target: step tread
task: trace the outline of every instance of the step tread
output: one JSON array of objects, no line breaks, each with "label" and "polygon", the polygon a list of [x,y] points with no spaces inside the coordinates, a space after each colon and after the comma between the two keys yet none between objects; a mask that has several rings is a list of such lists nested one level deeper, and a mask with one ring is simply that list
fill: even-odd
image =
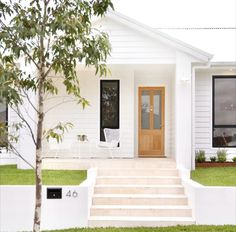
[{"label": "step tread", "polygon": [[179,194],[94,194],[93,197],[96,198],[182,198],[187,198],[187,196]]},{"label": "step tread", "polygon": [[112,178],[119,179],[140,179],[144,178],[153,179],[182,179],[178,176],[97,176],[97,179],[114,179]]},{"label": "step tread", "polygon": [[89,220],[96,220],[101,221],[106,220],[123,221],[184,221],[195,222],[193,218],[191,217],[146,217],[128,216],[91,216],[90,215]]},{"label": "step tread", "polygon": [[124,184],[126,185],[122,184],[99,184],[97,185],[96,183],[95,187],[123,187],[121,188],[126,187],[124,188],[133,187],[137,188],[140,187],[153,187],[151,188],[155,187],[168,188],[168,187],[179,188],[183,188],[183,186],[181,185],[162,185],[158,184],[160,185],[146,184]]},{"label": "step tread", "polygon": [[135,169],[132,167],[113,167],[115,168],[107,167],[102,168],[104,167],[100,168],[97,169],[99,170],[152,170],[150,171],[157,170],[179,170],[175,167],[145,167],[147,168],[143,167],[135,167]]},{"label": "step tread", "polygon": [[191,208],[187,205],[92,205],[91,209],[169,209],[186,209],[190,210]]}]

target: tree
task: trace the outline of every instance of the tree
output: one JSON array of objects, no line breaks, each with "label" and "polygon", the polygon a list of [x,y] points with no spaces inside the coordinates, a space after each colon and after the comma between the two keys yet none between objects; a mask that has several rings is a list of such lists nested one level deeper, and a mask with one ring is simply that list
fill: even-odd
[{"label": "tree", "polygon": [[[107,71],[105,63],[110,51],[110,46],[107,34],[96,29],[92,28],[92,17],[102,17],[110,8],[114,9],[111,0],[31,0],[27,1],[15,0],[0,1],[0,95],[7,103],[19,116],[20,122],[14,125],[14,132],[18,131],[22,127],[28,128],[35,146],[36,156],[35,170],[36,176],[36,192],[35,209],[33,231],[40,231],[41,211],[42,176],[41,172],[42,156],[42,142],[43,138],[53,138],[60,142],[64,133],[71,125],[70,123],[63,124],[59,122],[55,127],[45,132],[43,127],[45,114],[44,103],[46,94],[57,95],[58,90],[49,74],[52,72],[63,74],[63,83],[68,94],[76,98],[77,102],[85,107],[88,103],[80,94],[79,82],[76,73],[76,63],[83,63],[87,66],[94,66],[99,75],[106,75]],[[36,128],[36,134],[34,132],[21,111],[21,107],[26,100],[30,103],[37,115]],[[7,134],[4,141],[9,149],[13,150],[17,155],[21,156],[14,145],[19,135],[15,136],[11,135],[7,129],[10,125],[3,124],[0,131]],[[26,66],[32,65],[33,71],[28,73],[21,67],[17,64],[19,60],[23,60]],[[32,103],[29,92],[33,92],[36,96],[37,100],[37,104]]]}]

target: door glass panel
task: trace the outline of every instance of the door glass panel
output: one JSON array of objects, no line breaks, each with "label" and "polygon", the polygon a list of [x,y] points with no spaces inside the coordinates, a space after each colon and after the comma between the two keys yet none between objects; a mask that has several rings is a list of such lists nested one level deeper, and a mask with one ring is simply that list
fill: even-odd
[{"label": "door glass panel", "polygon": [[141,100],[141,102],[142,106],[141,104],[142,109],[141,114],[141,128],[144,129],[150,129],[150,92],[145,90],[142,91]]},{"label": "door glass panel", "polygon": [[154,121],[154,129],[161,129],[161,91],[159,90],[155,91],[154,92],[153,107],[154,117],[153,115]]}]

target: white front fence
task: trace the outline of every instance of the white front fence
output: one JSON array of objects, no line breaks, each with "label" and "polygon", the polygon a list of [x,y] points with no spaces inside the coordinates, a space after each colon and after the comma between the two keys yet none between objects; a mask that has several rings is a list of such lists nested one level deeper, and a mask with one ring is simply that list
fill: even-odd
[{"label": "white front fence", "polygon": [[[89,210],[91,206],[93,191],[96,178],[96,169],[89,169],[87,173],[88,177],[80,186],[43,186],[42,199],[42,214],[41,227],[43,230],[56,229],[60,229],[76,227],[87,227],[88,225]],[[0,231],[32,231],[34,211],[35,193],[35,186],[11,186],[6,185],[4,186],[0,186]],[[47,199],[47,189],[51,189],[62,189],[61,199]]]}]

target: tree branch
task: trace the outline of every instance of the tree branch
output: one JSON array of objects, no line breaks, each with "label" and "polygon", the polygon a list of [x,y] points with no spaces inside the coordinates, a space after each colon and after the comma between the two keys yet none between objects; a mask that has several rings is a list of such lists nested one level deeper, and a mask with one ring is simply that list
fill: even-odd
[{"label": "tree branch", "polygon": [[63,101],[53,106],[46,111],[45,110],[45,114],[46,114],[53,109],[65,103],[74,102],[76,102],[75,98],[74,100],[71,100]]},{"label": "tree branch", "polygon": [[33,169],[35,170],[35,167],[23,157],[20,153],[13,145],[14,144],[9,143],[11,144],[7,144],[11,146],[10,147],[14,154],[20,158],[26,163]]},{"label": "tree branch", "polygon": [[16,111],[13,107],[12,109],[20,118],[26,125],[29,130],[30,133],[34,144],[35,144],[36,147],[37,145],[36,140],[34,136],[34,134],[31,127],[27,121],[20,112],[19,108],[18,106]]},{"label": "tree branch", "polygon": [[32,107],[37,113],[39,113],[36,107],[34,106],[27,93],[24,89],[23,91],[25,95],[25,96]]},{"label": "tree branch", "polygon": [[[29,52],[24,49],[21,49],[29,59],[33,62],[37,69],[39,69],[39,66],[32,57],[29,53]],[[9,27],[7,27],[5,23],[0,19],[0,22],[5,28],[8,32],[11,37],[12,38],[14,38],[14,34],[12,34]],[[15,44],[16,46],[21,48],[23,47],[22,45],[17,43],[16,40],[12,39],[11,39],[11,42]]]}]

